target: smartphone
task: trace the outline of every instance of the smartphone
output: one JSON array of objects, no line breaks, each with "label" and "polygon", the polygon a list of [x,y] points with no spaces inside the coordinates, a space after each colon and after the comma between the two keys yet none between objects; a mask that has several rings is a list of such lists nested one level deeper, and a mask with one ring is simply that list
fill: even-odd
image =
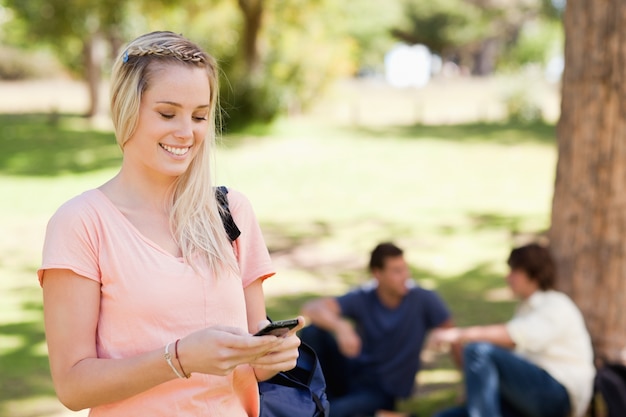
[{"label": "smartphone", "polygon": [[283,336],[298,325],[299,322],[298,319],[287,319],[289,320],[276,321],[269,324],[254,335],[254,336],[273,335],[279,337]]}]

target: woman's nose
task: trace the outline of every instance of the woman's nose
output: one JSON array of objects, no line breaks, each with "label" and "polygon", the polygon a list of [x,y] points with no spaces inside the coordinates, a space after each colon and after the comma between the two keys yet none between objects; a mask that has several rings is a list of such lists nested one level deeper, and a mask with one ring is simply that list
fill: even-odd
[{"label": "woman's nose", "polygon": [[185,140],[193,137],[193,126],[191,121],[190,120],[186,121],[185,120],[181,120],[179,124],[175,133],[176,138]]}]

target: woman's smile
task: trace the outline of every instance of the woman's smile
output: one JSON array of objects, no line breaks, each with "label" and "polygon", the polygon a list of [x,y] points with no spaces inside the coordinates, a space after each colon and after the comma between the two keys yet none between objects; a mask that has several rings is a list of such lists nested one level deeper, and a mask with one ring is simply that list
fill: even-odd
[{"label": "woman's smile", "polygon": [[191,146],[185,147],[176,147],[160,143],[160,147],[166,151],[174,155],[179,156],[183,156],[187,154],[191,148]]}]

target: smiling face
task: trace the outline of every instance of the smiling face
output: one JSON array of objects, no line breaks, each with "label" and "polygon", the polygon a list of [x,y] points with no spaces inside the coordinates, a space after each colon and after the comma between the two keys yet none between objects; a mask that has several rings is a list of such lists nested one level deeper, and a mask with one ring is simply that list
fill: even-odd
[{"label": "smiling face", "polygon": [[210,96],[211,92],[206,70],[199,67],[173,63],[161,65],[153,70],[148,88],[144,92],[141,99],[136,130],[124,145],[124,166],[131,169],[137,174],[138,170],[151,177],[172,180],[185,172],[203,145],[209,128]]}]

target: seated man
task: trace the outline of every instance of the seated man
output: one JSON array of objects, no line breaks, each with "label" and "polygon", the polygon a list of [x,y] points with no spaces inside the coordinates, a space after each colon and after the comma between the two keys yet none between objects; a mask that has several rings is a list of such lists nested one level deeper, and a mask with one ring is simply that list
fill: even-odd
[{"label": "seated man", "polygon": [[452,327],[449,311],[436,293],[419,287],[410,280],[410,272],[401,249],[390,243],[381,243],[372,252],[369,266],[374,282],[355,289],[342,296],[316,299],[305,304],[302,309],[302,313],[312,325],[304,328],[301,333],[301,339],[316,350],[326,378],[331,417],[371,416],[378,410],[393,410],[397,398],[408,397],[412,392],[416,374],[420,367],[420,354],[427,333],[436,327]]},{"label": "seated man", "polygon": [[483,326],[445,329],[434,333],[431,341],[436,344],[447,343],[465,345],[463,352],[463,370],[465,379],[466,405],[441,412],[436,417],[499,417],[503,416],[528,417],[579,417],[585,415],[592,393],[592,386],[595,372],[591,343],[582,315],[574,303],[565,294],[553,290],[555,278],[555,268],[549,250],[535,243],[513,249],[508,260],[510,271],[507,277],[507,282],[512,291],[521,301],[513,318],[508,323]]}]

